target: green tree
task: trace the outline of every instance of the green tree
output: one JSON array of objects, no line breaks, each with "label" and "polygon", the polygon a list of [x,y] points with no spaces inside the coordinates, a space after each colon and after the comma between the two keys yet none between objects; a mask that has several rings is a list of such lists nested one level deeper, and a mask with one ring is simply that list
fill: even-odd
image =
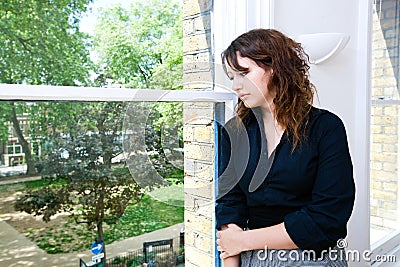
[{"label": "green tree", "polygon": [[152,70],[152,76],[150,80],[150,88],[177,90],[183,89],[182,78],[183,80],[183,38],[182,11],[175,18],[173,26],[169,28],[165,35],[162,36],[156,45],[156,49],[160,53],[162,58],[161,63],[157,64]]},{"label": "green tree", "polygon": [[18,83],[64,85],[73,85],[77,82],[83,83],[89,79],[89,70],[92,66],[89,57],[87,35],[79,31],[79,22],[82,12],[86,11],[87,4],[92,0],[62,0],[58,1],[44,0],[25,0],[22,5],[20,0],[9,0],[0,2],[0,28],[2,32],[0,39],[1,44],[0,53],[0,82],[14,84]]},{"label": "green tree", "polygon": [[[138,184],[134,182],[127,168],[112,168],[112,159],[122,152],[121,131],[123,114],[121,111],[123,103],[104,102],[100,103],[69,103],[70,117],[62,126],[60,121],[56,131],[50,130],[49,139],[45,141],[45,153],[46,158],[43,164],[42,175],[51,181],[49,185],[29,192],[17,200],[15,206],[17,210],[24,211],[36,216],[42,215],[44,221],[50,221],[52,215],[64,211],[69,212],[70,216],[74,218],[77,223],[86,223],[89,229],[96,228],[98,240],[103,242],[104,238],[103,229],[103,223],[115,224],[124,212],[128,204],[134,204],[140,201],[143,193]],[[55,120],[48,113],[49,122]],[[62,181],[54,184],[54,179]],[[71,124],[71,119],[75,119],[75,123]],[[46,111],[51,114],[51,109]]]},{"label": "green tree", "polygon": [[[88,36],[79,31],[79,21],[82,12],[86,11],[87,4],[92,0],[62,0],[58,1],[42,0],[27,0],[22,3],[18,0],[9,0],[0,2],[0,29],[2,33],[0,37],[0,83],[16,84],[70,85],[86,84],[89,80],[89,71],[94,67],[89,57],[89,47]],[[24,103],[2,102],[3,109],[2,118],[3,123],[11,122],[22,146],[27,164],[27,174],[35,174],[34,161],[25,135],[19,130],[18,111],[30,109]],[[7,127],[2,126],[3,134]]]},{"label": "green tree", "polygon": [[[160,65],[172,69],[176,66],[182,63],[182,31],[181,8],[178,1],[149,0],[149,1],[136,2],[127,9],[125,9],[119,5],[109,8],[103,9],[95,29],[95,49],[99,56],[99,63],[102,68],[106,69],[115,81],[121,82],[132,88],[149,88],[155,83],[154,74],[158,69],[161,74]],[[182,81],[182,72],[174,77],[179,81]],[[170,89],[177,86],[167,86],[166,88]]]}]

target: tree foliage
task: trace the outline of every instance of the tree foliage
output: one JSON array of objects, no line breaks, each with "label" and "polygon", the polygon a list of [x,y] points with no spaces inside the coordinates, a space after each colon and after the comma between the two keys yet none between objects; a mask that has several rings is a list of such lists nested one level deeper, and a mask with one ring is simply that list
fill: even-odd
[{"label": "tree foliage", "polygon": [[86,11],[87,4],[92,0],[62,0],[58,1],[44,0],[26,0],[22,3],[18,0],[1,1],[0,8],[0,28],[2,33],[0,37],[0,82],[11,84],[19,83],[36,84],[69,85],[74,85],[76,81],[83,83],[89,79],[89,70],[92,66],[89,55],[87,36],[79,31],[79,20],[82,12]]},{"label": "tree foliage", "polygon": [[[129,9],[125,9],[118,5],[103,10],[95,29],[95,48],[98,53],[100,66],[108,72],[112,76],[114,80],[124,83],[129,87],[138,88],[150,88],[155,85],[159,85],[166,89],[178,89],[180,80],[182,82],[182,71],[180,71],[183,57],[182,48],[182,30],[181,9],[178,2],[170,0],[165,1],[159,0],[151,0],[147,1],[136,2],[131,5]],[[166,84],[161,84],[162,80]],[[169,70],[174,71],[173,74]]]},{"label": "tree foliage", "polygon": [[[0,2],[0,29],[2,33],[0,37],[0,83],[15,84],[21,84],[70,85],[85,84],[89,83],[89,72],[94,66],[89,57],[89,49],[90,43],[87,35],[79,31],[79,22],[81,13],[86,11],[87,5],[93,0],[62,0],[58,1],[46,0],[26,0],[22,2],[18,0],[9,0]],[[13,126],[23,150],[28,167],[27,174],[35,174],[34,161],[26,136],[19,132],[18,114],[14,111],[28,109],[23,102],[12,103],[8,102],[2,102],[2,114],[0,130],[3,137],[7,135],[8,128],[7,124],[12,122]]]}]

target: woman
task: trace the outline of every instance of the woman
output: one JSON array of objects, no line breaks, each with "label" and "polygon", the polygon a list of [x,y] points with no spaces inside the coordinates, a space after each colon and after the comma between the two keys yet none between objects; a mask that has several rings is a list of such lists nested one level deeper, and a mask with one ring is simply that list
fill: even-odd
[{"label": "woman", "polygon": [[331,112],[313,107],[314,87],[308,77],[308,57],[299,44],[278,31],[269,29],[256,29],[239,36],[222,54],[224,70],[233,83],[233,89],[238,95],[237,116],[229,121],[221,130],[218,192],[216,209],[218,249],[226,267],[253,266],[348,266],[343,252],[343,243],[347,233],[346,226],[353,208],[355,193],[352,162],[350,157],[344,125],[340,119]]}]

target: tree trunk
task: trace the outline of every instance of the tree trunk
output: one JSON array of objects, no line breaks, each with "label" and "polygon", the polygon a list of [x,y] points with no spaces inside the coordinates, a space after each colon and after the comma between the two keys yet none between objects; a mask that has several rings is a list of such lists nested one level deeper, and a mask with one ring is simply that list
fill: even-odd
[{"label": "tree trunk", "polygon": [[22,147],[22,149],[25,155],[25,159],[27,164],[27,170],[26,174],[31,175],[35,175],[36,173],[35,167],[34,164],[34,160],[32,156],[31,151],[29,144],[26,140],[20,128],[20,125],[17,116],[15,107],[14,102],[11,102],[12,112],[12,119],[13,127],[15,131],[19,141]]},{"label": "tree trunk", "polygon": [[[104,240],[104,236],[103,229],[102,225],[104,217],[104,195],[102,191],[98,200],[97,207],[97,211],[99,214],[97,224],[98,240],[103,243],[103,250],[104,256],[101,260],[103,265],[103,267],[106,267],[106,248]],[[104,191],[104,186],[102,183],[102,187]]]},{"label": "tree trunk", "polygon": [[112,152],[108,151],[111,149],[108,146],[114,143],[110,142],[112,143],[107,142],[107,136],[105,131],[104,122],[104,117],[103,117],[97,121],[97,127],[99,131],[100,138],[102,145],[102,152],[103,164],[109,169],[111,169],[112,156]]},{"label": "tree trunk", "polygon": [[103,231],[102,222],[100,222],[98,223],[97,224],[98,240],[103,243],[103,250],[104,256],[101,260],[103,265],[103,267],[106,267],[106,248],[104,240],[104,236]]}]

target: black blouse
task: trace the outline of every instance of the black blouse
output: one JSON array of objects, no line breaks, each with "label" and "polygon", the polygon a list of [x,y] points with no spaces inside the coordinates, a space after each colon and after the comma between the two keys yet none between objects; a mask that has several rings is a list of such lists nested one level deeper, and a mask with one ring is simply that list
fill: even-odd
[{"label": "black blouse", "polygon": [[253,229],[271,226],[284,222],[286,230],[293,241],[300,249],[320,252],[336,245],[337,240],[345,237],[347,233],[346,226],[352,211],[355,197],[355,187],[353,177],[353,169],[348,147],[345,128],[341,120],[331,112],[313,107],[310,113],[307,127],[305,140],[293,150],[290,136],[285,132],[273,153],[268,157],[266,141],[263,126],[261,113],[259,109],[254,109],[241,125],[235,118],[227,122],[225,126],[220,128],[218,158],[219,156],[216,214],[217,228],[229,223],[235,223],[241,227]]}]

